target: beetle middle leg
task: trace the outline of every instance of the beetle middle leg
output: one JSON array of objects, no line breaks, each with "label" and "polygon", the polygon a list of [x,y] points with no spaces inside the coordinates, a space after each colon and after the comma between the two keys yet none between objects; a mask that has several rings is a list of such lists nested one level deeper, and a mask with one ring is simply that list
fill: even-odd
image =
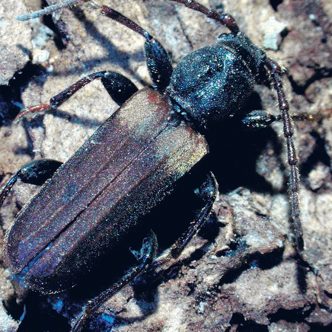
[{"label": "beetle middle leg", "polygon": [[20,180],[25,183],[33,184],[38,185],[42,185],[48,179],[52,177],[55,172],[62,164],[61,162],[55,160],[47,159],[43,159],[41,160],[35,160],[26,164],[15,173],[6,183],[1,189],[0,194],[0,206],[2,205],[9,192],[17,181]]},{"label": "beetle middle leg", "polygon": [[148,237],[144,238],[142,246],[139,252],[134,254],[138,261],[138,265],[129,270],[120,280],[107,289],[90,301],[88,305],[85,307],[83,312],[74,326],[72,331],[77,332],[81,331],[85,326],[88,319],[109,299],[121,289],[133,280],[137,276],[146,270],[155,258],[157,250],[157,241],[155,233],[151,230]]}]

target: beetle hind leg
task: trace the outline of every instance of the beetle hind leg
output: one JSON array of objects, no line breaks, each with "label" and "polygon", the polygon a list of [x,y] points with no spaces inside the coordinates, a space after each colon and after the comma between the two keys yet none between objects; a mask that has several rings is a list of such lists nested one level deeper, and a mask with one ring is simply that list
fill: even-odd
[{"label": "beetle hind leg", "polygon": [[26,164],[15,173],[6,183],[0,190],[0,207],[1,207],[5,199],[16,182],[20,180],[25,183],[40,185],[44,184],[46,180],[52,177],[55,172],[62,164],[61,162],[55,160],[47,159],[43,159],[41,160],[35,160]]},{"label": "beetle hind leg", "polygon": [[160,270],[163,266],[167,266],[172,263],[172,260],[177,259],[180,255],[184,249],[191,240],[203,227],[208,220],[214,203],[218,192],[218,186],[217,181],[213,173],[209,172],[205,180],[198,189],[195,190],[195,193],[199,198],[202,201],[203,205],[195,214],[194,218],[189,225],[187,229],[177,240],[171,247],[166,254],[159,257],[152,263],[148,271],[151,273],[152,279],[158,274]]},{"label": "beetle hind leg", "polygon": [[88,305],[84,308],[83,312],[76,322],[72,330],[74,332],[79,332],[83,330],[86,325],[87,321],[104,303],[125,286],[129,283],[137,276],[146,270],[147,270],[150,265],[154,259],[156,255],[158,245],[156,236],[154,232],[150,231],[149,237],[144,238],[142,246],[140,251],[132,251],[134,255],[138,261],[138,265],[129,270],[121,279],[109,288],[90,301]]},{"label": "beetle hind leg", "polygon": [[218,186],[215,177],[211,171],[207,176],[206,180],[203,183],[197,190],[197,192],[195,192],[205,205],[198,212],[188,228],[181,236],[173,245],[170,250],[170,256],[173,258],[177,258],[181,253],[192,238],[200,231],[207,221],[209,217],[214,202],[218,191]]}]

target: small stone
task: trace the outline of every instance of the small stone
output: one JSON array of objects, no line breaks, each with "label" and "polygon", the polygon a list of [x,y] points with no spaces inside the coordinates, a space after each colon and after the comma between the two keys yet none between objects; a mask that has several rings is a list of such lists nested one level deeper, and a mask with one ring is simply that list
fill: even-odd
[{"label": "small stone", "polygon": [[46,50],[36,49],[33,52],[33,63],[36,64],[43,64],[49,60],[50,55],[49,51]]},{"label": "small stone", "polygon": [[313,168],[309,174],[308,178],[310,187],[313,190],[317,190],[321,188],[324,184],[326,180],[330,173],[329,167],[321,163],[318,163],[318,164],[314,169]]},{"label": "small stone", "polygon": [[263,44],[264,48],[276,51],[279,49],[280,44],[282,40],[282,32],[286,31],[287,30],[287,26],[286,24],[279,21],[277,21],[275,17],[271,17],[265,24],[265,30]]}]

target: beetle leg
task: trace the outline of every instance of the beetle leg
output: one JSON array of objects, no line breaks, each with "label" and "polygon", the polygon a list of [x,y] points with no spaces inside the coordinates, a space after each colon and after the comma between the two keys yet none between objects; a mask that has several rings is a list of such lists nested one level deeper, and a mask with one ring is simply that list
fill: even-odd
[{"label": "beetle leg", "polygon": [[278,120],[280,120],[280,116],[274,116],[274,115],[262,110],[254,110],[244,116],[241,120],[244,125],[249,128],[259,129],[266,128],[272,123]]},{"label": "beetle leg", "polygon": [[204,206],[197,214],[195,219],[191,223],[187,230],[181,236],[170,249],[170,254],[172,258],[177,258],[181,253],[185,247],[189,242],[200,230],[208,219],[209,216],[218,191],[218,185],[214,175],[211,171],[207,176],[207,178],[205,181],[197,191],[199,198],[204,202]]},{"label": "beetle leg", "polygon": [[88,305],[84,308],[83,312],[75,324],[72,331],[77,332],[82,331],[88,319],[92,315],[109,299],[121,289],[133,280],[134,278],[147,269],[154,259],[156,255],[158,245],[157,240],[155,233],[151,230],[148,237],[144,238],[142,246],[139,254],[135,253],[135,257],[139,260],[139,264],[131,269],[116,283],[96,297],[90,301],[89,301]]},{"label": "beetle leg", "polygon": [[[166,51],[160,43],[159,41],[154,38],[145,30],[140,26],[125,16],[108,6],[102,5],[100,7],[102,14],[120,23],[143,36],[145,39],[145,53],[148,70],[153,83],[154,88],[160,92],[163,92],[169,84],[172,71],[172,66],[170,60]],[[39,11],[32,13],[22,15],[16,18],[23,21],[49,14],[55,11],[81,2],[81,0],[63,0],[57,4],[49,6]],[[226,19],[229,20],[229,14]]]},{"label": "beetle leg", "polygon": [[136,86],[127,78],[119,73],[108,71],[99,71],[86,76],[76,82],[55,96],[51,98],[49,104],[43,104],[35,106],[28,107],[28,108],[20,112],[17,118],[20,118],[24,116],[29,113],[43,112],[49,110],[54,110],[66,101],[79,90],[94,80],[100,78],[104,86],[114,101],[120,106],[128,99],[138,90]]},{"label": "beetle leg", "polygon": [[1,207],[6,197],[8,196],[9,192],[18,179],[19,179],[23,182],[31,184],[41,185],[48,179],[52,177],[55,172],[62,164],[61,162],[49,159],[43,159],[41,160],[35,160],[26,164],[13,175],[0,190],[0,207]]},{"label": "beetle leg", "polygon": [[[260,128],[266,128],[271,124],[276,121],[282,121],[281,115],[274,115],[263,110],[254,110],[247,114],[241,120],[244,125],[249,128],[259,129]],[[316,119],[313,115],[306,113],[302,113],[291,116],[291,117],[293,121],[312,121]]]},{"label": "beetle leg", "polygon": [[148,70],[154,86],[159,92],[163,92],[169,84],[172,71],[172,66],[170,60],[166,51],[160,43],[160,42],[151,36],[149,32],[145,30],[140,26],[131,20],[115,10],[107,6],[103,5],[101,9],[102,14],[120,23],[143,36],[146,39],[145,44],[145,53]]},{"label": "beetle leg", "polygon": [[200,12],[204,14],[208,17],[215,20],[225,26],[235,35],[239,32],[239,28],[237,24],[235,19],[229,14],[225,13],[220,14],[216,11],[209,9],[208,8],[193,0],[171,0],[169,1],[174,1],[184,5],[189,8],[196,11]]}]

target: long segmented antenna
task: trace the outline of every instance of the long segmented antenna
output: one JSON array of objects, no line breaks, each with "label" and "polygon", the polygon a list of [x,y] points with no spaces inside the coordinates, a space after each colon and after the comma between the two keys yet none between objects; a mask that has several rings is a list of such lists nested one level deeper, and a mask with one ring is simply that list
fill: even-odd
[{"label": "long segmented antenna", "polygon": [[293,138],[294,131],[289,112],[289,105],[284,92],[281,76],[282,70],[280,66],[274,61],[268,58],[266,64],[271,77],[272,83],[277,94],[279,107],[283,124],[283,131],[287,146],[287,154],[290,171],[288,187],[288,191],[290,206],[290,214],[291,236],[297,252],[300,256],[302,258],[301,254],[304,248],[302,227],[301,223],[299,203],[299,179],[298,160]]},{"label": "long segmented antenna", "polygon": [[61,0],[56,4],[48,6],[41,10],[30,13],[24,14],[16,17],[17,20],[24,21],[37,18],[50,14],[63,8],[68,7],[80,2],[85,1],[83,0]]}]

